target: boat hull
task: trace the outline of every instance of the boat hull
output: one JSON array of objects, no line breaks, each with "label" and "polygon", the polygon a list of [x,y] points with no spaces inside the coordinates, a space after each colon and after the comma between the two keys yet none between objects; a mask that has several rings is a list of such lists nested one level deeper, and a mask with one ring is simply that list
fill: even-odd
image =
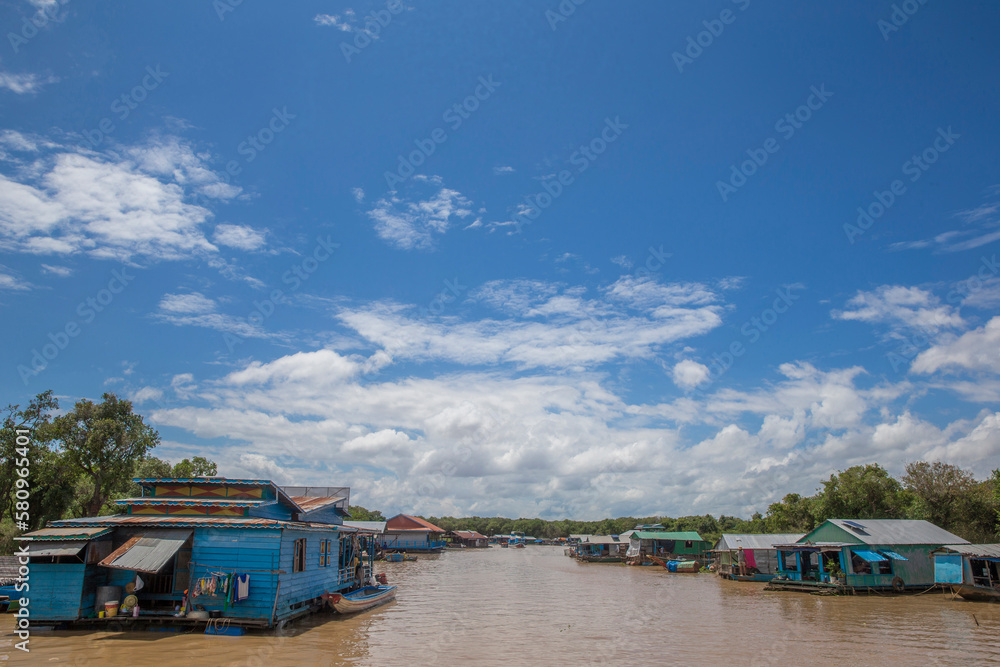
[{"label": "boat hull", "polygon": [[340,594],[324,594],[324,598],[338,613],[345,614],[361,612],[378,606],[390,601],[395,597],[396,586],[379,586],[377,587],[366,587],[350,593]]},{"label": "boat hull", "polygon": [[973,601],[977,601],[1000,602],[1000,593],[994,589],[990,588],[963,584],[961,585],[952,585],[951,587],[953,592],[966,600]]}]

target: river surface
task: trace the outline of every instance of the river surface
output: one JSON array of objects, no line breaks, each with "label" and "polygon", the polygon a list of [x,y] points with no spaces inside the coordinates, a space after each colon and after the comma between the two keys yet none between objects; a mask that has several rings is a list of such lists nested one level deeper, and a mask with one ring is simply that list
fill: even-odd
[{"label": "river surface", "polygon": [[467,550],[420,557],[416,562],[376,564],[398,586],[396,602],[353,617],[319,614],[295,623],[281,636],[272,633],[230,637],[167,633],[32,632],[30,656],[12,649],[13,615],[0,616],[0,662],[9,655],[11,664],[137,666],[240,665],[556,665],[611,664],[645,665],[734,663],[743,665],[836,664],[877,664],[966,665],[1000,663],[1000,605],[953,600],[951,595],[822,597],[799,593],[762,591],[763,584],[728,582],[713,574],[671,574],[660,568],[578,563],[564,556],[562,547],[531,546],[525,549]]}]

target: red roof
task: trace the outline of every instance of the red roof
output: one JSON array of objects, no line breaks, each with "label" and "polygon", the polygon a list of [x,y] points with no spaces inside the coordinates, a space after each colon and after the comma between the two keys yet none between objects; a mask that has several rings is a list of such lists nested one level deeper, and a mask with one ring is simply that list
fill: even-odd
[{"label": "red roof", "polygon": [[489,539],[487,537],[475,531],[453,531],[453,534],[462,539],[469,540]]},{"label": "red roof", "polygon": [[443,533],[446,531],[421,518],[408,515],[401,514],[387,520],[386,531],[427,531]]}]

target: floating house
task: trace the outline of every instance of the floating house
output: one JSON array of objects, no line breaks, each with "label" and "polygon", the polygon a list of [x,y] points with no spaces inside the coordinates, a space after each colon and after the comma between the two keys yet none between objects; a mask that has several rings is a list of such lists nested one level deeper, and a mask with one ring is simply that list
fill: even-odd
[{"label": "floating house", "polygon": [[629,547],[629,540],[616,535],[591,535],[582,540],[576,548],[575,558],[583,562],[622,562]]},{"label": "floating house", "polygon": [[792,543],[802,538],[803,534],[723,534],[713,549],[717,559],[717,573],[724,578],[742,581],[770,581],[778,571],[778,552],[774,545]]},{"label": "floating house", "polygon": [[700,565],[709,560],[712,544],[704,540],[697,532],[691,531],[670,532],[659,530],[648,530],[646,526],[640,526],[629,536],[629,546],[626,553],[626,564],[637,565],[649,562],[649,555],[662,560],[698,561]]},{"label": "floating house", "polygon": [[1000,544],[953,544],[940,547],[933,551],[935,583],[952,591],[967,600],[1000,602]]},{"label": "floating house", "polygon": [[[209,615],[220,615],[233,627],[273,627],[322,607],[322,594],[350,590],[370,579],[373,535],[343,525],[349,502],[348,487],[279,487],[270,481],[215,478],[173,479],[136,479],[142,490],[142,496],[117,501],[121,514],[55,521],[43,529],[29,534],[30,600],[33,623],[114,623],[205,624]],[[98,617],[108,602],[139,608],[135,615]]]},{"label": "floating house", "polygon": [[446,536],[450,537],[453,545],[468,548],[489,548],[489,538],[475,531],[453,531]]},{"label": "floating house", "polygon": [[774,590],[794,590],[835,592],[848,591],[889,591],[922,590],[935,585],[934,564],[930,553],[944,545],[969,544],[964,540],[924,520],[863,519],[859,520],[829,519],[794,543],[778,546],[778,573],[768,586]]},{"label": "floating house", "polygon": [[445,546],[444,535],[446,531],[423,519],[413,516],[399,514],[389,519],[386,524],[385,532],[381,538],[383,547],[387,550],[419,551],[428,552],[440,552]]}]

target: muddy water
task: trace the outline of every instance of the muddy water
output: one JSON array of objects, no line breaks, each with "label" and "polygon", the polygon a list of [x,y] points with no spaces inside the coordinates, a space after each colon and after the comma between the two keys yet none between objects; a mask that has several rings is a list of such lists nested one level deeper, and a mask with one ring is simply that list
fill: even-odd
[{"label": "muddy water", "polygon": [[837,598],[762,591],[762,585],[721,581],[717,576],[670,574],[659,568],[577,563],[565,557],[560,547],[449,552],[405,563],[382,563],[380,568],[398,587],[398,601],[356,617],[319,615],[293,625],[287,636],[257,634],[238,638],[196,634],[39,632],[32,636],[30,657],[10,649],[12,616],[0,617],[0,657],[10,655],[10,663],[45,665],[252,665],[631,664],[712,664],[734,661],[748,665],[827,664],[983,664],[1000,662],[1000,605],[963,602],[941,594],[903,597],[866,596]]}]

